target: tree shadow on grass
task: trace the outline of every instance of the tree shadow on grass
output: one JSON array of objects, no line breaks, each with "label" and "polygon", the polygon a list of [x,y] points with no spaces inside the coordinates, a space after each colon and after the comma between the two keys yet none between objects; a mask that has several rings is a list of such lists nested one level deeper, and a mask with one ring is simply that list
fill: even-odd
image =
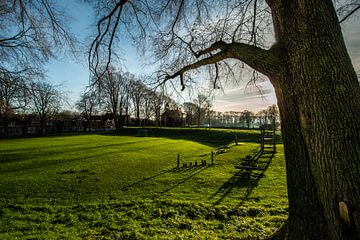
[{"label": "tree shadow on grass", "polygon": [[173,172],[178,173],[194,172],[204,167],[205,166],[199,165],[194,165],[190,167],[183,167],[175,168],[174,167]]},{"label": "tree shadow on grass", "polygon": [[163,170],[156,174],[149,177],[147,177],[141,180],[136,182],[123,187],[119,190],[124,191],[130,190],[128,189],[137,185],[139,185],[145,182],[150,180],[155,179],[155,178],[170,172],[174,171],[175,168],[171,168],[173,169],[167,169]]},{"label": "tree shadow on grass", "polygon": [[219,198],[212,204],[216,205],[220,204],[235,188],[246,188],[245,194],[241,199],[245,200],[249,197],[253,190],[257,187],[260,180],[265,174],[275,154],[276,153],[263,153],[259,150],[252,158],[251,163],[260,166],[257,170],[252,172],[249,178],[244,177],[244,171],[240,170],[237,172],[214,193],[209,199],[210,201]]},{"label": "tree shadow on grass", "polygon": [[162,192],[162,194],[164,194],[178,187],[188,181],[192,178],[208,168],[210,166],[195,166],[190,168],[186,171],[192,172],[190,173],[192,174],[182,179],[178,182],[173,185]]},{"label": "tree shadow on grass", "polygon": [[76,157],[64,159],[51,159],[44,161],[36,160],[38,161],[30,161],[26,164],[10,166],[5,168],[0,168],[2,174],[8,174],[20,172],[32,170],[43,168],[51,168],[50,170],[54,169],[51,167],[54,167],[58,165],[62,165],[67,168],[70,167],[66,164],[76,162],[85,161],[90,158],[102,157],[103,156],[102,152],[101,154],[93,154],[90,156]]},{"label": "tree shadow on grass", "polygon": [[[19,163],[22,162],[30,162],[36,159],[50,159],[66,153],[72,153],[75,151],[85,152],[94,151],[105,148],[114,147],[118,147],[132,145],[140,143],[151,142],[157,142],[153,139],[146,139],[146,140],[126,142],[122,143],[110,144],[104,144],[96,146],[90,146],[90,147],[85,144],[76,144],[60,146],[50,146],[46,147],[46,148],[42,146],[38,147],[34,147],[30,149],[25,148],[21,149],[11,150],[5,150],[0,153],[0,165],[15,162]],[[136,149],[137,151],[142,149],[151,148],[152,146],[146,147]],[[47,164],[46,161],[39,161],[40,162],[44,162],[45,166]],[[104,154],[100,155],[103,156]]]},{"label": "tree shadow on grass", "polygon": [[131,188],[141,184],[159,177],[168,173],[184,173],[191,174],[186,177],[182,179],[178,182],[174,184],[170,187],[163,191],[161,194],[168,192],[184,183],[189,180],[196,175],[205,170],[208,166],[204,166],[198,165],[200,166],[194,166],[186,168],[182,167],[183,168],[176,168],[178,167],[163,170],[158,173],[151,176],[145,178],[141,180],[128,185],[120,189],[122,191],[127,191]]}]

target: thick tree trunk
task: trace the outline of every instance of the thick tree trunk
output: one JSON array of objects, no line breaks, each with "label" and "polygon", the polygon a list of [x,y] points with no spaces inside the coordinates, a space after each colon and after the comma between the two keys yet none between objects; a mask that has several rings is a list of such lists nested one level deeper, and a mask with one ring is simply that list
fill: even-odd
[{"label": "thick tree trunk", "polygon": [[280,72],[270,77],[276,91],[281,116],[286,160],[289,201],[289,239],[360,239],[360,96],[360,87],[345,46],[336,14],[331,0],[277,1],[267,0],[272,10],[277,43],[278,54],[284,64]]}]

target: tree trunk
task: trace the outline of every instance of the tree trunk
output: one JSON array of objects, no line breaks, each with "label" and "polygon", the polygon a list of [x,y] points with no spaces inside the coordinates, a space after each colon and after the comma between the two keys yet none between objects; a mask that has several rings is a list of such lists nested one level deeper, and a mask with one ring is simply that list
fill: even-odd
[{"label": "tree trunk", "polygon": [[160,110],[157,106],[155,109],[156,126],[160,126],[161,121],[160,118]]},{"label": "tree trunk", "polygon": [[197,111],[197,123],[198,129],[200,126],[201,112],[200,106]]},{"label": "tree trunk", "polygon": [[136,118],[137,126],[140,126],[140,111],[138,107],[136,109]]},{"label": "tree trunk", "polygon": [[128,100],[127,103],[125,110],[125,115],[126,117],[125,121],[125,125],[129,125],[129,120],[128,115],[129,117],[129,111]]},{"label": "tree trunk", "polygon": [[282,128],[287,168],[287,178],[289,202],[289,239],[360,239],[360,115],[360,89],[356,74],[353,68],[344,43],[341,31],[332,1],[328,0],[277,1],[267,0],[272,10],[277,43],[273,48],[283,64],[281,71],[269,77],[275,88],[282,122]]},{"label": "tree trunk", "polygon": [[123,97],[121,97],[119,108],[119,121],[118,119],[119,125],[119,129],[116,130],[118,130],[124,126],[124,123],[123,118],[124,120],[123,113]]},{"label": "tree trunk", "polygon": [[8,117],[6,117],[3,122],[4,122],[4,136],[7,137],[9,136],[9,127],[10,121]]},{"label": "tree trunk", "polygon": [[40,120],[40,131],[41,129],[40,135],[43,136],[46,134],[46,128],[45,130],[46,126],[46,120],[42,118]]}]

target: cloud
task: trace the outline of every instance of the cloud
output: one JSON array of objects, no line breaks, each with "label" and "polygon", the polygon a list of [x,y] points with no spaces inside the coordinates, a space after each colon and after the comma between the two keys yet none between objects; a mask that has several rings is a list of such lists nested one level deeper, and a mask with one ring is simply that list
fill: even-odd
[{"label": "cloud", "polygon": [[236,88],[225,90],[222,94],[220,93],[216,94],[215,99],[214,106],[214,110],[219,111],[237,111],[250,110],[256,112],[263,109],[267,108],[268,105],[276,104],[276,98],[274,92],[274,90],[269,81],[265,81],[258,84],[259,89],[260,87],[261,93],[258,88],[254,86],[244,87],[244,86]]},{"label": "cloud", "polygon": [[348,21],[343,24],[342,25],[342,30],[347,49],[351,58],[353,64],[356,71],[360,72],[360,27],[359,29],[360,21],[360,16],[355,16]]}]

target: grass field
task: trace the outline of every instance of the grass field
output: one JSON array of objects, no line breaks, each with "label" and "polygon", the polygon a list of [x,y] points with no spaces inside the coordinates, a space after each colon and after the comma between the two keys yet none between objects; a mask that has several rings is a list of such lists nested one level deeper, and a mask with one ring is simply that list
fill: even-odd
[{"label": "grass field", "polygon": [[[0,239],[260,239],[268,237],[284,223],[287,217],[287,201],[285,167],[282,145],[279,143],[276,155],[261,155],[257,164],[265,168],[264,177],[243,178],[234,166],[239,165],[243,157],[257,154],[259,148],[257,132],[238,130],[239,147],[232,144],[236,132],[227,130],[185,129],[151,129],[148,137],[136,137],[136,129],[129,128],[118,134],[84,134],[69,136],[63,135],[38,138],[12,139],[0,140]],[[215,152],[214,165],[200,166],[188,168],[177,168],[177,153],[183,163],[206,161],[211,162],[211,151]],[[225,152],[217,151],[220,145]]]}]

